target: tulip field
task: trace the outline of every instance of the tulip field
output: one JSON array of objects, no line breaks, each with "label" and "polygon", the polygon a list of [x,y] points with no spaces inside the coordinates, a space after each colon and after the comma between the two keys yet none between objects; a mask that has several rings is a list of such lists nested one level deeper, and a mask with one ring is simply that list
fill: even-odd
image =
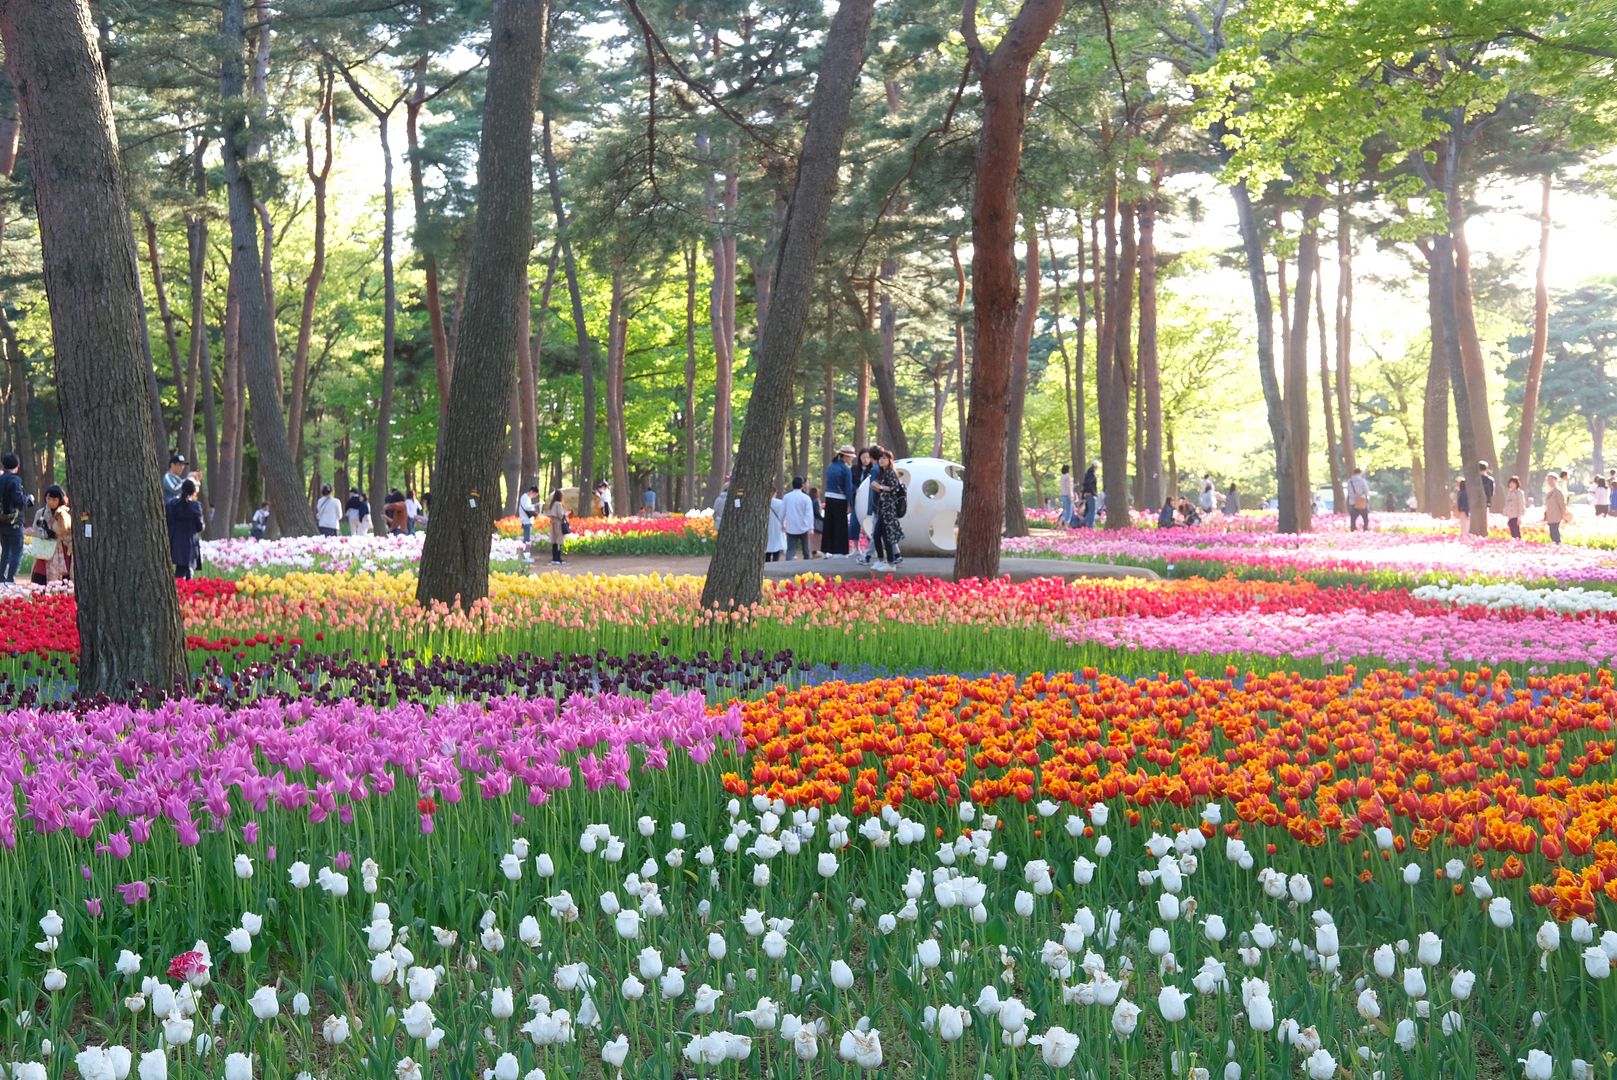
[{"label": "tulip field", "polygon": [[1033,552],[1155,565],[1165,580],[841,580],[827,561],[735,614],[702,608],[699,577],[523,573],[516,540],[496,535],[490,597],[466,612],[413,604],[419,537],[211,543],[205,578],[180,585],[193,677],[134,706],[75,694],[76,604],[70,587],[0,595],[0,1076],[8,1080],[744,1078],[1345,1078],[1617,1078],[1617,550],[1408,530],[1279,537],[1258,514],[1207,529],[1088,534],[1048,526],[1013,544]]}]

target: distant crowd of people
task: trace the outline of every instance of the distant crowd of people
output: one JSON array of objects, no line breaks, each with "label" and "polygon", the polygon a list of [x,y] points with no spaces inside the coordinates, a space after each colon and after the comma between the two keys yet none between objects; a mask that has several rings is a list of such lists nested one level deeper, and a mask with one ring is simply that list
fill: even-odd
[{"label": "distant crowd of people", "polygon": [[[850,444],[843,444],[825,470],[823,492],[801,476],[793,477],[788,491],[771,490],[765,554],[766,561],[827,558],[851,558],[877,571],[894,569],[904,562],[902,518],[907,514],[907,488],[896,468],[894,454],[879,444],[857,450]],[[714,524],[720,528],[730,501],[730,477],[726,477],[712,506]],[[862,525],[857,503],[862,488],[866,499]]]}]

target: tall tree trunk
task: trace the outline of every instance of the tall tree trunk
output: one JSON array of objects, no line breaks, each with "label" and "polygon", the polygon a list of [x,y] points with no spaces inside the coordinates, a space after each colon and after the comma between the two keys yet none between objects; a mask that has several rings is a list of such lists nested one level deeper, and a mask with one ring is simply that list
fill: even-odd
[{"label": "tall tree trunk", "polygon": [[[1462,370],[1465,382],[1475,456],[1467,458],[1464,467],[1468,476],[1475,477],[1477,461],[1487,461],[1495,471],[1500,467],[1490,413],[1486,377],[1486,368],[1475,318],[1469,245],[1466,239],[1463,199],[1452,188],[1449,203],[1454,265],[1452,276],[1454,301],[1453,308]],[[1471,531],[1477,535],[1487,535],[1486,515],[1475,515]],[[1495,510],[1502,508],[1504,484],[1497,484],[1492,505]]]},{"label": "tall tree trunk", "polygon": [[[1473,510],[1485,509],[1479,481],[1474,470],[1481,451],[1478,445],[1471,399],[1471,385],[1465,374],[1458,315],[1455,302],[1455,273],[1454,254],[1450,234],[1444,233],[1435,237],[1432,244],[1439,282],[1439,324],[1436,329],[1444,343],[1444,352],[1449,364],[1449,383],[1454,402],[1461,459],[1460,475],[1466,477]],[[1471,532],[1486,535],[1486,513],[1472,513]]]},{"label": "tall tree trunk", "polygon": [[82,694],[125,698],[150,688],[166,692],[187,675],[184,633],[172,572],[159,483],[160,460],[146,408],[150,370],[140,344],[142,296],[110,97],[85,0],[0,0],[0,31],[28,145],[55,351],[55,376],[66,453],[73,464],[74,509],[80,522],[73,539],[79,637],[78,688]]},{"label": "tall tree trunk", "polygon": [[[420,116],[426,101],[426,78],[429,58],[423,54],[414,62],[411,94],[406,103],[406,133],[414,214],[415,246],[421,253],[424,277],[424,295],[434,356],[434,370],[438,392],[440,431],[446,419],[452,376],[453,358],[444,317],[439,266],[434,244],[422,236],[429,218],[426,201],[423,159],[420,140]],[[430,23],[431,5],[421,4],[419,14],[420,25],[424,28]]]},{"label": "tall tree trunk", "polygon": [[[1102,469],[1101,488],[1109,503],[1121,493],[1127,465],[1127,415],[1117,409],[1114,385],[1121,377],[1117,372],[1113,341],[1118,269],[1117,226],[1118,201],[1115,177],[1108,177],[1100,220],[1104,227],[1104,248],[1099,244],[1100,230],[1092,223],[1092,238],[1095,242],[1097,348],[1096,359],[1097,409]],[[1110,526],[1109,511],[1105,523]]]},{"label": "tall tree trunk", "polygon": [[1004,535],[1011,537],[1027,536],[1028,529],[1023,494],[1021,452],[1028,380],[1029,353],[1040,301],[1040,280],[1039,237],[1034,217],[1027,213],[1024,217],[1025,246],[1024,265],[1025,282],[1024,292],[1014,331],[1007,431]]},{"label": "tall tree trunk", "polygon": [[148,211],[143,216],[149,261],[152,269],[154,292],[164,330],[165,342],[177,398],[182,406],[187,392],[186,369],[180,355],[174,314],[168,300],[163,274],[155,221]]},{"label": "tall tree trunk", "polygon": [[1319,348],[1318,370],[1322,396],[1321,401],[1325,424],[1327,457],[1335,511],[1340,514],[1346,506],[1344,483],[1346,473],[1341,468],[1335,418],[1335,402],[1328,363],[1329,355],[1321,256],[1317,248],[1313,265],[1314,283],[1315,315]]},{"label": "tall tree trunk", "polygon": [[1430,358],[1424,396],[1423,418],[1424,470],[1423,509],[1434,518],[1450,517],[1449,480],[1452,470],[1450,458],[1450,374],[1452,366],[1443,329],[1443,300],[1442,279],[1437,266],[1435,254],[1428,249],[1428,316],[1431,345]]},{"label": "tall tree trunk", "polygon": [[190,395],[182,401],[180,436],[182,451],[194,468],[197,462],[195,438],[195,412],[199,387],[203,406],[204,436],[207,461],[201,466],[205,485],[211,484],[219,453],[215,392],[211,352],[206,325],[205,288],[208,230],[206,211],[207,185],[204,156],[208,141],[199,139],[192,161],[193,193],[196,198],[196,208],[187,213],[190,305],[188,379]]},{"label": "tall tree trunk", "polygon": [[274,231],[269,210],[262,200],[255,199],[254,208],[260,223],[261,245],[261,281],[268,318],[269,335],[274,364],[275,387],[278,402],[285,402],[285,392],[283,370],[280,361],[278,330],[276,323],[276,305],[273,275]]},{"label": "tall tree trunk", "polygon": [[1261,384],[1276,462],[1278,509],[1277,531],[1288,534],[1300,531],[1299,508],[1297,504],[1292,433],[1275,366],[1274,343],[1274,312],[1260,229],[1249,191],[1244,181],[1229,187],[1237,209],[1238,221],[1254,304],[1257,356]]},{"label": "tall tree trunk", "polygon": [[[585,316],[577,264],[570,238],[569,221],[563,204],[559,172],[554,153],[550,116],[546,111],[542,116],[542,152],[552,210],[557,225],[557,238],[570,297],[582,383],[581,444],[579,462],[580,479],[577,516],[588,517],[594,513],[590,493],[595,480],[595,453],[596,395],[594,349]],[[547,5],[549,0],[539,0]]]},{"label": "tall tree trunk", "polygon": [[933,386],[933,433],[932,456],[941,459],[943,455],[944,424],[946,411],[951,367],[941,359],[932,369]]},{"label": "tall tree trunk", "polygon": [[504,432],[500,422],[513,384],[518,309],[532,240],[534,116],[548,13],[546,0],[495,0],[477,174],[479,197],[472,233],[466,297],[446,428],[438,444],[432,523],[423,548],[417,595],[423,605],[436,602],[467,607],[486,597],[498,453]]},{"label": "tall tree trunk", "polygon": [[228,271],[226,309],[223,324],[223,350],[220,388],[220,442],[217,475],[210,478],[208,491],[210,516],[207,535],[214,540],[230,536],[230,519],[236,504],[244,440],[237,403],[241,400],[240,317],[238,274],[234,266]]},{"label": "tall tree trunk", "polygon": [[507,436],[501,461],[502,485],[502,515],[508,517],[517,513],[519,494],[522,482],[521,461],[521,423],[520,394],[518,380],[512,379],[507,413],[505,420]]},{"label": "tall tree trunk", "polygon": [[[733,440],[733,412],[732,403],[735,356],[735,319],[734,308],[738,267],[734,217],[739,198],[739,174],[733,162],[726,171],[722,189],[710,181],[708,188],[709,215],[714,229],[712,252],[713,281],[711,285],[709,311],[715,358],[715,393],[712,435],[712,456],[707,495],[709,503],[716,499],[731,471],[731,452]],[[701,144],[707,145],[705,135]]]},{"label": "tall tree trunk", "polygon": [[1111,530],[1132,526],[1127,466],[1129,430],[1130,388],[1133,377],[1130,334],[1135,290],[1135,275],[1138,258],[1135,209],[1132,203],[1123,203],[1118,212],[1118,231],[1119,243],[1114,286],[1108,301],[1107,326],[1113,360],[1110,402],[1102,406],[1114,413],[1119,427],[1116,440],[1115,461],[1104,469],[1104,488],[1107,500],[1106,527]]},{"label": "tall tree trunk", "polygon": [[872,373],[868,359],[862,355],[858,359],[858,371],[856,387],[854,441],[857,448],[863,449],[872,444],[869,435],[869,420],[872,383]]},{"label": "tall tree trunk", "polygon": [[[236,111],[227,124],[224,161],[232,239],[233,265],[239,266],[241,282],[238,293],[241,315],[243,368],[252,399],[254,438],[267,495],[282,531],[288,535],[311,535],[316,532],[313,513],[291,452],[277,388],[278,359],[274,353],[271,318],[261,287],[247,288],[245,282],[262,282],[261,259],[257,244],[253,189],[244,167],[249,151],[245,112]],[[221,68],[221,96],[227,102],[240,102],[243,97],[243,0],[224,0],[222,21],[224,52]]]},{"label": "tall tree trunk", "polygon": [[[683,494],[687,509],[697,508],[698,503],[696,492],[696,423],[695,418],[696,354],[695,320],[697,301],[697,267],[700,256],[700,243],[694,239],[685,253],[686,267],[686,297],[684,390],[681,433],[684,467]],[[670,510],[679,509],[671,505]]]},{"label": "tall tree trunk", "polygon": [[1053,280],[1053,317],[1058,350],[1062,356],[1064,396],[1067,420],[1068,463],[1081,475],[1084,468],[1082,446],[1082,404],[1083,352],[1086,317],[1084,275],[1084,248],[1080,219],[1080,227],[1077,247],[1079,271],[1077,293],[1079,300],[1076,343],[1077,353],[1076,386],[1072,351],[1068,347],[1063,327],[1062,276],[1059,262],[1056,256],[1051,230],[1046,222],[1046,242]]},{"label": "tall tree trunk", "polygon": [[893,452],[896,458],[910,457],[910,449],[903,425],[903,418],[896,387],[896,310],[889,286],[898,269],[896,259],[889,258],[883,261],[879,275],[881,287],[877,310],[879,338],[878,359],[872,370],[876,387],[880,421],[878,428],[879,441]]},{"label": "tall tree trunk", "polygon": [[537,483],[539,478],[537,395],[537,364],[541,356],[544,320],[548,311],[559,259],[559,252],[553,247],[542,286],[539,306],[540,320],[537,330],[533,327],[531,287],[525,267],[523,287],[519,302],[517,352],[517,382],[519,390],[522,441],[521,464],[523,484]]},{"label": "tall tree trunk", "polygon": [[836,374],[834,365],[828,360],[823,368],[821,413],[822,419],[822,460],[828,464],[834,458],[839,444],[836,426]]},{"label": "tall tree trunk", "polygon": [[1537,409],[1547,344],[1547,322],[1549,307],[1547,272],[1551,231],[1551,201],[1553,174],[1547,171],[1541,179],[1541,194],[1539,254],[1535,279],[1535,303],[1532,342],[1524,389],[1515,455],[1514,472],[1524,486],[1528,485]]},{"label": "tall tree trunk", "polygon": [[967,340],[965,303],[967,295],[967,279],[965,269],[960,257],[959,237],[952,237],[950,252],[956,279],[956,293],[954,331],[954,378],[958,425],[962,460],[965,455],[965,441],[968,428],[967,357]]},{"label": "tall tree trunk", "polygon": [[327,208],[327,186],[333,163],[333,117],[334,75],[328,71],[322,75],[321,98],[318,113],[324,135],[323,154],[317,167],[311,119],[305,119],[303,129],[307,173],[313,189],[313,252],[303,294],[298,335],[295,349],[289,410],[289,441],[294,459],[301,470],[304,458],[304,429],[310,352],[316,299],[325,273]]},{"label": "tall tree trunk", "polygon": [[1001,531],[1005,518],[1005,478],[1018,306],[1015,246],[1017,237],[1017,182],[1027,110],[1026,92],[1029,69],[1063,11],[1064,0],[1026,0],[991,54],[977,37],[976,0],[965,0],[962,27],[971,63],[982,89],[983,117],[975,161],[972,214],[972,290],[975,325],[969,437],[955,563],[955,579],[996,578],[999,572]]},{"label": "tall tree trunk", "polygon": [[607,365],[606,369],[608,426],[612,475],[611,484],[615,506],[620,514],[630,513],[632,493],[627,450],[627,436],[625,416],[625,371],[627,326],[629,320],[623,267],[615,264],[613,271],[608,319]]},{"label": "tall tree trunk", "polygon": [[817,259],[828,222],[851,105],[875,0],[842,0],[825,37],[787,221],[773,276],[775,295],[756,350],[757,374],[748,407],[724,520],[702,594],[703,608],[731,609],[759,602],[771,474],[777,466],[791,402],[797,356],[806,327]]},{"label": "tall tree trunk", "polygon": [[1163,425],[1157,325],[1157,258],[1155,246],[1155,221],[1164,165],[1159,161],[1153,167],[1152,194],[1139,208],[1139,306],[1138,351],[1139,395],[1143,399],[1144,457],[1136,464],[1142,480],[1142,506],[1148,510],[1160,504],[1162,497]]},{"label": "tall tree trunk", "polygon": [[1285,402],[1295,459],[1293,465],[1299,531],[1310,531],[1312,526],[1312,488],[1309,475],[1310,426],[1308,408],[1308,392],[1309,372],[1306,358],[1314,264],[1318,256],[1318,219],[1323,206],[1323,195],[1313,195],[1306,200],[1297,252],[1298,273],[1290,331],[1291,341],[1284,377]]},{"label": "tall tree trunk", "polygon": [[1345,192],[1339,195],[1337,207],[1337,263],[1338,277],[1335,319],[1336,343],[1336,359],[1335,394],[1338,413],[1344,475],[1351,475],[1357,466],[1352,413],[1352,388],[1351,375],[1353,279],[1352,272],[1352,221]]},{"label": "tall tree trunk", "polygon": [[25,488],[39,499],[43,499],[43,486],[38,482],[44,478],[43,472],[35,467],[35,455],[30,420],[32,391],[30,382],[29,359],[19,343],[14,327],[4,313],[4,307],[0,304],[0,333],[3,337],[9,376],[10,399],[9,404],[13,422],[13,448],[32,475],[24,477]]}]

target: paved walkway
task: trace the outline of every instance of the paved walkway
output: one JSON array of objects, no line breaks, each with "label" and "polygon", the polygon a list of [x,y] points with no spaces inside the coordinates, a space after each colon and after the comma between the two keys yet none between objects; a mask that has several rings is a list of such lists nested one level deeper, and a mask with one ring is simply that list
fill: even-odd
[{"label": "paved walkway", "polygon": [[[704,576],[710,559],[706,556],[627,556],[573,555],[559,568],[540,561],[529,568],[534,573],[625,575],[669,574]],[[878,573],[851,559],[798,560],[764,564],[765,577],[787,580],[805,572],[847,578],[880,577],[952,577],[954,560],[946,558],[909,557],[897,569]],[[1018,581],[1047,577],[1074,578],[1158,578],[1154,571],[1144,568],[1048,559],[1006,557],[1001,559],[1001,574]]]}]

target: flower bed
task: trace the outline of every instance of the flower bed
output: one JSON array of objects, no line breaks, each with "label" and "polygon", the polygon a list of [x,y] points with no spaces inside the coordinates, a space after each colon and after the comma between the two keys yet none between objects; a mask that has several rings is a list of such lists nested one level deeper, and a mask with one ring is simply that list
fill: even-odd
[{"label": "flower bed", "polygon": [[[571,518],[571,532],[564,543],[568,553],[600,555],[663,556],[708,555],[717,536],[711,517],[666,515],[651,517]],[[512,515],[496,522],[496,535],[508,539],[521,539],[520,519]],[[541,519],[536,523],[534,535],[542,543],[546,543],[548,521]]]}]

